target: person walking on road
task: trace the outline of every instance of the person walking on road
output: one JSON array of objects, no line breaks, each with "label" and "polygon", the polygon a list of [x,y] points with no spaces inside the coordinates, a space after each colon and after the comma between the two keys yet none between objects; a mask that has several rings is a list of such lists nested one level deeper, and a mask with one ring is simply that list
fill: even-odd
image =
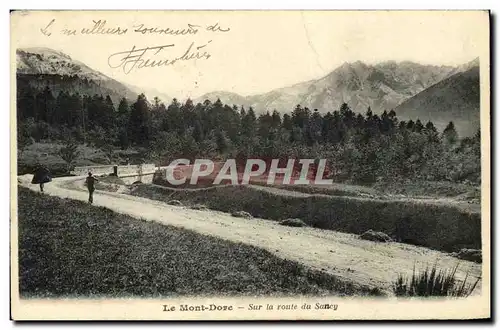
[{"label": "person walking on road", "polygon": [[39,184],[40,188],[40,192],[44,193],[44,184],[49,182],[53,180],[51,178],[50,171],[46,167],[38,163],[37,163],[35,167],[34,175],[32,180],[32,184]]},{"label": "person walking on road", "polygon": [[91,172],[89,172],[85,182],[87,186],[89,193],[89,203],[92,204],[93,202],[93,193],[95,189],[95,182],[99,180],[93,176]]}]

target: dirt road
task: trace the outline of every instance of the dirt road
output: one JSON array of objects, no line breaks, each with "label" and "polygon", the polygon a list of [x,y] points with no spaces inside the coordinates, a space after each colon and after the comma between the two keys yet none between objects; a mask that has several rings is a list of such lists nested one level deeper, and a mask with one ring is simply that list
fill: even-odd
[{"label": "dirt road", "polygon": [[[382,243],[360,240],[354,235],[313,228],[296,228],[283,226],[274,221],[259,219],[248,219],[236,218],[223,212],[194,210],[176,206],[171,206],[161,202],[114,192],[96,191],[94,195],[94,205],[108,208],[116,212],[147,220],[154,221],[191,230],[196,232],[263,248],[281,257],[299,262],[313,268],[335,275],[355,284],[379,288],[387,292],[390,291],[391,284],[399,273],[411,275],[415,264],[417,270],[433,265],[437,261],[438,267],[452,268],[459,262],[458,278],[463,278],[468,270],[473,280],[480,276],[482,265],[457,259],[443,253],[425,248],[399,243]],[[71,177],[69,178],[57,178],[45,186],[45,194],[65,198],[87,201],[88,195],[83,185],[84,177]],[[30,183],[31,174],[17,178],[20,184],[36,191],[39,187]]]}]

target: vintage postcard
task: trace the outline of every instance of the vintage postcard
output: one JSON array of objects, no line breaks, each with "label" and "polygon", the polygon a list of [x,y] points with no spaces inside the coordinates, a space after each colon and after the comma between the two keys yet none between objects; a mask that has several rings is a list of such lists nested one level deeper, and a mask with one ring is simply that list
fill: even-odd
[{"label": "vintage postcard", "polygon": [[11,11],[11,315],[14,320],[460,320],[490,318],[490,21],[489,11]]}]

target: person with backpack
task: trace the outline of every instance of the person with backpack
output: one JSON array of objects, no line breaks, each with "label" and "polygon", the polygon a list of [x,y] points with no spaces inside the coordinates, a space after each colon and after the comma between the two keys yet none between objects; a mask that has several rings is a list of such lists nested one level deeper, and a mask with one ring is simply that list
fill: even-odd
[{"label": "person with backpack", "polygon": [[88,189],[89,193],[89,203],[92,204],[93,202],[93,193],[95,190],[95,182],[99,180],[93,176],[91,172],[89,172],[87,177],[85,183]]}]

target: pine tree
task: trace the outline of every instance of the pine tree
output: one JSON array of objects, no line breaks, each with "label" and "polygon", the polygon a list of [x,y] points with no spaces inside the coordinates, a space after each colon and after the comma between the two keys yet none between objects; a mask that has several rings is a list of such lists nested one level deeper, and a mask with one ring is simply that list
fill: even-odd
[{"label": "pine tree", "polygon": [[272,127],[275,129],[279,128],[281,125],[281,118],[280,113],[276,110],[274,110],[272,114]]},{"label": "pine tree", "polygon": [[264,139],[265,140],[269,139],[269,134],[271,130],[273,122],[273,121],[272,117],[268,111],[266,113],[262,114],[258,117],[258,135]]},{"label": "pine tree", "polygon": [[16,94],[17,99],[16,103],[17,109],[17,120],[20,121],[31,117],[34,118],[35,116],[35,94],[32,88],[28,85],[22,85],[18,84]]},{"label": "pine tree", "polygon": [[457,133],[453,122],[449,122],[449,123],[446,127],[443,132],[443,139],[449,144],[455,144],[458,140],[458,133]]},{"label": "pine tree", "polygon": [[175,97],[167,108],[165,116],[161,126],[162,126],[162,130],[169,131],[173,131],[179,134],[183,134],[185,130],[182,115],[181,109],[181,105]]},{"label": "pine tree", "polygon": [[413,132],[415,129],[415,124],[413,120],[409,120],[406,125],[406,127],[408,130]]},{"label": "pine tree", "polygon": [[324,116],[323,118],[322,125],[322,133],[323,142],[328,143],[333,143],[334,141],[334,132],[335,134],[334,127],[334,118],[331,112],[327,112]]},{"label": "pine tree", "polygon": [[114,130],[116,126],[116,111],[112,100],[108,94],[102,103],[101,108],[102,106],[101,115],[102,116],[101,123],[100,127],[101,126],[106,130]]},{"label": "pine tree", "polygon": [[434,125],[431,121],[428,121],[425,126],[424,130],[423,131],[427,136],[429,141],[432,142],[438,142],[439,140],[439,135]]},{"label": "pine tree", "polygon": [[319,109],[314,109],[314,111],[310,119],[310,121],[308,127],[308,136],[310,145],[311,145],[316,142],[318,143],[321,142],[322,138],[322,133],[323,119],[321,115],[318,110]]},{"label": "pine tree", "polygon": [[129,133],[128,133],[130,114],[130,108],[128,102],[126,98],[122,98],[118,106],[117,114],[116,119],[118,130],[118,141],[122,149],[126,149],[129,145]]},{"label": "pine tree", "polygon": [[355,115],[353,111],[352,111],[347,103],[343,103],[340,107],[339,112],[340,112],[340,116],[342,120],[342,121],[347,128],[351,128],[353,126],[354,120]]},{"label": "pine tree", "polygon": [[67,112],[68,116],[67,122],[70,127],[75,127],[80,133],[79,139],[83,137],[83,132],[84,132],[83,128],[86,115],[84,109],[81,95],[78,93],[74,93],[76,94],[71,95],[69,99],[69,108]]},{"label": "pine tree", "polygon": [[371,120],[373,116],[373,113],[370,106],[369,106],[366,113],[366,118],[367,120]]},{"label": "pine tree", "polygon": [[149,103],[146,98],[144,94],[140,94],[138,97],[136,102],[132,105],[131,110],[129,122],[128,124],[129,130],[130,141],[134,144],[141,146],[146,146],[149,142],[151,137],[150,124],[150,108]]},{"label": "pine tree", "polygon": [[293,123],[292,122],[291,116],[289,114],[285,113],[283,116],[282,127],[287,130],[290,131],[292,130]]},{"label": "pine tree", "polygon": [[50,120],[53,118],[52,114],[54,110],[55,106],[55,99],[49,86],[46,86],[41,92],[37,94],[35,104],[37,111],[34,118],[38,121],[44,121],[51,124]]},{"label": "pine tree", "polygon": [[420,119],[416,119],[418,120],[415,123],[414,130],[415,132],[420,133],[424,128],[423,124],[421,123]]},{"label": "pine tree", "polygon": [[242,131],[242,136],[247,139],[248,139],[256,134],[257,122],[256,116],[254,111],[252,107],[250,107],[248,111],[245,114],[241,121]]}]

